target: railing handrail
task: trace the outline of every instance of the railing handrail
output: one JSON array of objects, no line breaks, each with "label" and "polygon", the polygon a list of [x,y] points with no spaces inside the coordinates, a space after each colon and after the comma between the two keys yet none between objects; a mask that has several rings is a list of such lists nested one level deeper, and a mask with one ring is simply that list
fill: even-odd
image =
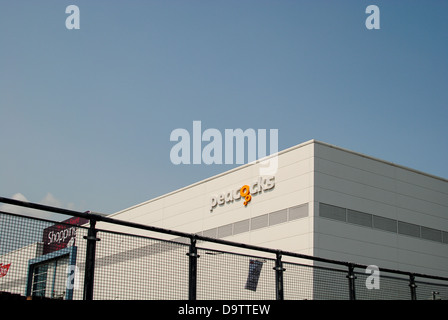
[{"label": "railing handrail", "polygon": [[[24,201],[2,197],[0,197],[0,203],[4,203],[12,205],[61,214],[114,224],[158,233],[174,235],[175,236],[215,243],[223,245],[236,247],[244,249],[264,252],[303,259],[326,263],[366,269],[368,265],[313,256],[282,250],[269,248],[210,237],[173,230],[126,221],[111,218],[106,215],[93,212],[82,212]],[[448,277],[444,277],[387,268],[381,268],[381,271],[386,272],[410,276],[426,278],[435,280],[448,281]]]}]

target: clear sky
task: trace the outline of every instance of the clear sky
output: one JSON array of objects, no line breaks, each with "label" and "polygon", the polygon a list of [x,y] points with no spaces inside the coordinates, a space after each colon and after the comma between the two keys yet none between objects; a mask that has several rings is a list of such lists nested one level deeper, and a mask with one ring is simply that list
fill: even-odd
[{"label": "clear sky", "polygon": [[[415,1],[233,0],[222,0],[40,1],[0,1],[0,196],[11,197],[73,209],[112,213],[230,169],[233,165],[173,165],[170,160],[170,150],[176,144],[170,140],[170,133],[177,128],[184,128],[191,132],[193,120],[201,121],[203,129],[278,129],[279,151],[311,139],[319,140],[439,176],[448,179],[448,2],[436,0]],[[380,30],[368,30],[365,25],[368,5],[377,5],[380,10]],[[77,5],[80,11],[80,29],[67,30],[65,9],[70,5]]]}]

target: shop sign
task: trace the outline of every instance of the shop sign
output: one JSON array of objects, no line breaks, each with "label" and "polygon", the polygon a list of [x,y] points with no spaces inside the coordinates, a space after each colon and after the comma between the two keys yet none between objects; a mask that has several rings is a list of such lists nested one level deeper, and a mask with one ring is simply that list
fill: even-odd
[{"label": "shop sign", "polygon": [[59,250],[70,246],[75,245],[77,226],[82,225],[88,223],[88,220],[83,218],[78,217],[74,217],[63,221],[59,224],[54,225],[45,229],[43,233],[43,241],[44,245],[43,250],[43,254],[45,254]]},{"label": "shop sign", "polygon": [[5,265],[4,265],[0,263],[0,278],[4,277],[6,276],[11,264],[12,263]]},{"label": "shop sign", "polygon": [[252,199],[252,195],[261,193],[263,191],[269,190],[275,187],[275,176],[271,176],[261,177],[251,183],[242,186],[222,193],[211,196],[210,203],[210,211],[212,212],[215,207],[219,205],[223,205],[229,203],[242,199],[244,206],[247,206]]}]

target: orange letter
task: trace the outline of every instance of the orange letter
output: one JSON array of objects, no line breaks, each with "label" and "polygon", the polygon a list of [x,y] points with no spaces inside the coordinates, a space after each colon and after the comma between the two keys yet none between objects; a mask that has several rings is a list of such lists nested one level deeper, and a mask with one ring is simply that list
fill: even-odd
[{"label": "orange letter", "polygon": [[245,206],[251,201],[250,188],[248,185],[244,185],[240,190],[240,195],[245,198],[244,206],[245,204]]},{"label": "orange letter", "polygon": [[240,190],[240,193],[242,197],[246,197],[244,196],[249,195],[250,191],[250,189],[248,185],[244,185]]}]

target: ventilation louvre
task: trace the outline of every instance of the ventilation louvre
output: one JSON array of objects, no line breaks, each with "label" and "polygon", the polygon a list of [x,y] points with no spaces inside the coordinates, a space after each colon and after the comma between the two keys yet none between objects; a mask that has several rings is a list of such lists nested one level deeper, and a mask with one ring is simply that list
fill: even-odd
[{"label": "ventilation louvre", "polygon": [[289,221],[290,221],[306,217],[308,216],[308,204],[304,204],[306,205],[301,205],[289,208],[289,218],[288,216]]},{"label": "ventilation louvre", "polygon": [[439,230],[434,229],[426,227],[421,226],[421,236],[423,239],[435,241],[440,242],[442,242],[442,232]]},{"label": "ventilation louvre", "polygon": [[218,228],[218,238],[222,238],[230,236],[233,234],[233,224],[227,224],[229,225],[225,225]]},{"label": "ventilation louvre", "polygon": [[373,227],[377,229],[379,229],[385,231],[397,233],[397,221],[393,219],[377,216],[373,215]]},{"label": "ventilation louvre", "polygon": [[357,225],[394,233],[442,243],[448,244],[448,232],[415,224],[362,212],[323,203],[319,203],[319,215],[320,217],[344,222]]},{"label": "ventilation louvre", "polygon": [[412,236],[415,237],[420,237],[420,226],[406,222],[398,221],[398,233],[404,235]]},{"label": "ventilation louvre", "polygon": [[354,224],[368,227],[372,227],[372,215],[370,214],[365,213],[348,209],[347,212],[347,222],[350,223]]},{"label": "ventilation louvre", "polygon": [[251,230],[254,230],[269,226],[268,225],[268,214],[266,214],[264,215],[252,218],[251,221]]},{"label": "ventilation louvre", "polygon": [[277,211],[269,214],[269,224],[270,226],[282,223],[287,222],[288,219],[287,212],[288,214],[287,209],[282,209],[284,210]]},{"label": "ventilation louvre", "polygon": [[322,203],[320,203],[319,210],[319,216],[335,220],[346,222],[346,209],[344,208],[339,207]]},{"label": "ventilation louvre", "polygon": [[240,221],[234,223],[233,233],[234,235],[246,232],[248,232],[250,228],[250,220],[248,219]]}]

